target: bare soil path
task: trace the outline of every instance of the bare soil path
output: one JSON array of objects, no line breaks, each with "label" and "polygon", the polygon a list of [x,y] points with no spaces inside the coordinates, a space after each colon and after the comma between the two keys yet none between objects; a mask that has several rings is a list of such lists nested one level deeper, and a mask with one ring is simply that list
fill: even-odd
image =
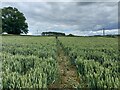
[{"label": "bare soil path", "polygon": [[79,85],[80,81],[78,76],[76,67],[73,65],[71,63],[68,56],[66,56],[63,49],[59,43],[57,46],[57,54],[58,54],[57,58],[58,62],[59,74],[59,79],[49,86],[49,88],[75,88]]}]

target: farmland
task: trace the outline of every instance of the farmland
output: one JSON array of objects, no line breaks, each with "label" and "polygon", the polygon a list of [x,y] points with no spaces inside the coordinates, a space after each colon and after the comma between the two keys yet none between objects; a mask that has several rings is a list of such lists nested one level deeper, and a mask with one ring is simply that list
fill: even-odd
[{"label": "farmland", "polygon": [[55,54],[56,54],[55,39],[51,38],[47,37],[49,38],[30,37],[22,37],[12,36],[10,37],[3,37],[2,49],[2,53],[0,54],[2,57],[2,66],[3,74],[2,72],[3,84],[3,88],[47,88],[47,84],[53,83],[56,79],[57,75],[57,66]]},{"label": "farmland", "polygon": [[120,58],[118,48],[118,39],[116,38],[97,37],[83,38],[73,38],[69,37],[71,38],[60,38],[61,43],[62,41],[62,46],[63,46],[65,53],[66,51],[67,56],[69,56],[70,60],[77,68],[78,73],[81,80],[80,88],[88,87],[101,88],[99,87],[106,88],[118,88],[120,84],[120,80],[119,75],[120,71],[119,62]]},{"label": "farmland", "polygon": [[100,37],[58,37],[58,40],[53,37],[43,37],[21,36],[2,36],[2,51],[0,54],[2,58],[2,84],[3,88],[119,88],[120,82],[119,74],[120,74],[119,60],[120,60],[119,52],[118,47],[118,39],[116,38]]}]

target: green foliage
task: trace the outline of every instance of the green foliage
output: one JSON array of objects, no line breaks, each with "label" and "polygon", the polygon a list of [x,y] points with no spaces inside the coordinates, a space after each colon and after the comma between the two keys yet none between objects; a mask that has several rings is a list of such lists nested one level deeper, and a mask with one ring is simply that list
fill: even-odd
[{"label": "green foliage", "polygon": [[28,33],[28,24],[24,21],[26,21],[26,19],[24,15],[24,14],[19,11],[18,10],[17,8],[9,7],[4,7],[2,10],[2,27],[3,31],[1,32],[7,32],[9,34],[15,34],[26,33],[24,34]]},{"label": "green foliage", "polygon": [[120,61],[118,60],[120,60],[118,48],[118,40],[117,38],[113,38],[97,37],[63,37],[65,38],[61,37],[58,39],[62,42],[66,55],[68,55],[69,56],[71,61],[76,67],[78,71],[79,76],[81,80],[79,81],[81,82],[80,85],[81,88],[116,88],[120,88],[120,77],[119,79],[120,71],[119,65]]},{"label": "green foliage", "polygon": [[0,35],[2,32],[2,10],[0,8]]},{"label": "green foliage", "polygon": [[42,36],[65,36],[65,33],[55,32],[42,32]]},{"label": "green foliage", "polygon": [[[4,88],[46,88],[58,78],[58,64],[56,58],[57,60],[57,48],[60,44],[60,46],[64,49],[66,55],[68,55],[71,62],[76,66],[80,80],[80,84],[78,88],[120,88],[120,77],[119,79],[120,73],[120,63],[119,61],[120,59],[118,47],[118,42],[117,38],[94,37],[59,37],[59,40],[55,41],[55,38],[51,37],[42,37],[12,36],[2,36],[2,52],[0,53],[0,57],[2,57],[2,68],[2,76],[3,80],[2,84]],[[56,47],[56,41],[59,45],[57,45]]]},{"label": "green foliage", "polygon": [[[47,88],[49,84],[53,83],[58,77],[58,70],[57,63],[55,55],[56,54],[55,39],[53,38],[43,38],[35,37],[29,38],[31,37],[13,36],[3,36],[3,40],[2,47],[3,45],[2,53],[0,53],[0,55],[2,58],[2,78],[3,78],[2,82],[3,88]],[[13,42],[15,43],[10,43]]]}]

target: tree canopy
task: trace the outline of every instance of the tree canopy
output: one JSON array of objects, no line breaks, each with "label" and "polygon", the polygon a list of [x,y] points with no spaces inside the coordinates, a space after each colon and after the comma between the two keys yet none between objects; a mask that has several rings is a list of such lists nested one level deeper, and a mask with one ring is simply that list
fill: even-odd
[{"label": "tree canopy", "polygon": [[42,32],[42,36],[65,36],[65,33],[55,32]]},{"label": "tree canopy", "polygon": [[2,10],[0,8],[0,35],[2,32]]},{"label": "tree canopy", "polygon": [[26,19],[24,15],[24,14],[19,11],[18,10],[17,8],[9,7],[4,7],[2,10],[2,32],[7,32],[9,34],[18,34],[23,33],[27,34],[28,32],[28,24],[26,23]]}]

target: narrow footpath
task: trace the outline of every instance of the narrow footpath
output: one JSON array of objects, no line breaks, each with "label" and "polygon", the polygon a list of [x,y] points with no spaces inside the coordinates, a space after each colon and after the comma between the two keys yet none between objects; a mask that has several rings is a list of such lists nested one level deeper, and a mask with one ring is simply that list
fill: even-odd
[{"label": "narrow footpath", "polygon": [[79,86],[80,81],[78,76],[76,67],[73,65],[71,63],[68,56],[66,56],[64,51],[61,45],[59,40],[57,38],[57,57],[58,63],[59,75],[59,79],[49,86],[49,88],[77,88],[78,84]]}]

